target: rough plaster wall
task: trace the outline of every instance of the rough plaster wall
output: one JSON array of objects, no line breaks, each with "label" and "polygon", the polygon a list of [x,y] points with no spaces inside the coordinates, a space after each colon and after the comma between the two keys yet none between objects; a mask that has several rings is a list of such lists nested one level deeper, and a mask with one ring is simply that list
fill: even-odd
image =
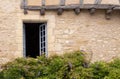
[{"label": "rough plaster wall", "polygon": [[[94,15],[93,16],[89,15],[88,11],[82,11],[80,15],[75,15],[73,11],[64,12],[63,15],[59,16],[55,13],[57,12],[46,12],[46,14],[45,16],[41,16],[40,17],[39,12],[29,12],[29,14],[28,15],[24,15],[22,10],[20,9],[20,5],[21,1],[19,0],[0,0],[1,4],[0,2],[0,64],[2,64],[12,59],[23,56],[23,33],[22,22],[24,18],[27,18],[27,20],[38,21],[43,21],[49,19],[48,21],[50,26],[48,27],[49,33],[48,43],[49,55],[53,55],[53,53],[62,54],[65,52],[76,50],[84,50],[90,52],[90,53],[93,52],[93,54],[92,61],[103,60],[107,60],[107,61],[114,57],[119,56],[120,54],[120,15],[118,12],[113,15],[111,20],[106,20],[104,17],[104,12],[100,11],[96,11],[98,12]],[[31,2],[31,4],[36,4],[38,2]],[[51,0],[46,3],[51,4]],[[54,2],[57,3],[57,0]],[[69,1],[67,1],[68,3],[69,5]],[[114,1],[116,0],[111,0]]]}]

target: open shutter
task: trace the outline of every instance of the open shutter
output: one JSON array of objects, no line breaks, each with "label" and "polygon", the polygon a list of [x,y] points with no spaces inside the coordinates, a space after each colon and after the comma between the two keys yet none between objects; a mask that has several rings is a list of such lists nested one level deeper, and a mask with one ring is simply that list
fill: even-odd
[{"label": "open shutter", "polygon": [[39,31],[39,35],[40,43],[39,41],[40,45],[39,43],[40,47],[39,45],[40,49],[40,55],[44,55],[42,54],[47,55],[47,47],[46,43],[47,45],[46,36],[47,38],[46,34],[47,36],[46,32],[47,34],[46,28],[46,24],[42,24],[41,26],[40,24]]}]

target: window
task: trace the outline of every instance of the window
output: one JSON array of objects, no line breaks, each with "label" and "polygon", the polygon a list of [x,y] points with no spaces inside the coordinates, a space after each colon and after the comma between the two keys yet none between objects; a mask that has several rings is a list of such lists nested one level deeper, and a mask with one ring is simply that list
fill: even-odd
[{"label": "window", "polygon": [[37,58],[35,57],[39,56],[43,54],[47,55],[47,44],[46,35],[47,37],[46,23],[24,23],[24,27],[23,25],[24,29],[24,56],[27,57],[32,57]]},{"label": "window", "polygon": [[45,24],[42,24],[40,27],[40,31],[41,29],[40,33],[40,37],[41,41],[40,39],[40,46],[41,44],[40,49],[41,54],[42,54],[46,52],[46,29]]}]

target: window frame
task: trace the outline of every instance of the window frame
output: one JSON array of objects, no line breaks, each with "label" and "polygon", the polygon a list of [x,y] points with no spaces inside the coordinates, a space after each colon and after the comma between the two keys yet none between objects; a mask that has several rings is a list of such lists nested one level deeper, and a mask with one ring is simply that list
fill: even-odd
[{"label": "window frame", "polygon": [[25,23],[42,23],[39,25],[39,56],[41,56],[42,55],[41,50],[41,30],[40,32],[41,29],[40,28],[43,24],[44,26],[42,27],[45,27],[45,52],[44,53],[47,58],[48,56],[48,42],[47,33],[48,35],[47,30],[47,23],[45,22],[41,22],[43,23],[39,22],[23,22],[23,57],[27,58],[25,57],[27,57],[26,54],[26,35],[25,26],[26,28]]}]

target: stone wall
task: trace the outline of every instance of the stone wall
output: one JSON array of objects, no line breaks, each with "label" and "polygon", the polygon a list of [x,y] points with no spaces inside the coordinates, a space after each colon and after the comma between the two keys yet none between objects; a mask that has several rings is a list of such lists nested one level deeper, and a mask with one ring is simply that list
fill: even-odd
[{"label": "stone wall", "polygon": [[[48,38],[48,55],[60,54],[60,55],[66,52],[77,50],[83,50],[87,52],[92,55],[92,61],[103,60],[109,61],[111,59],[115,57],[120,56],[120,16],[119,12],[114,12],[111,18],[111,20],[106,20],[104,16],[104,11],[98,11],[93,15],[91,16],[88,12],[87,10],[83,10],[79,15],[75,15],[73,11],[66,11],[63,13],[64,14],[60,16],[59,17],[55,11],[47,11],[45,16],[40,16],[40,14],[39,12],[29,11],[27,15],[25,15],[23,14],[23,10],[20,9],[20,5],[21,1],[19,0],[0,0],[1,4],[0,2],[0,64],[2,64],[9,61],[10,60],[12,60],[18,57],[23,57],[23,22],[47,22]],[[35,4],[39,4],[36,2],[31,2],[31,5]],[[47,4],[51,4],[52,3],[48,0]],[[66,2],[66,4],[70,4],[69,3],[71,0]],[[115,4],[115,0],[110,0],[113,1]],[[34,0],[30,0],[32,1]]]},{"label": "stone wall", "polygon": [[112,58],[117,56],[120,55],[120,17],[119,17],[120,15],[116,13],[114,13],[111,20],[106,20],[104,17],[104,12],[102,11],[98,11],[92,16],[86,11],[82,11],[80,15],[76,16],[73,12],[67,12],[63,13],[63,15],[59,17],[56,16],[56,26],[54,31],[55,37],[55,49],[58,54],[60,51],[65,52],[76,50],[83,50],[88,52],[94,55],[91,57],[93,57],[92,61],[100,60],[104,60],[108,61]]},{"label": "stone wall", "polygon": [[[46,5],[59,5],[60,1],[61,0],[53,0],[55,1],[51,0],[44,0],[46,1]],[[102,0],[102,2],[100,3],[105,4],[119,4],[119,0]],[[42,0],[28,0],[28,4],[31,5],[41,5]],[[71,4],[78,4],[80,0],[65,0],[66,2],[65,3],[66,5]],[[92,4],[96,1],[94,0],[84,0],[84,2],[82,3],[87,4]]]}]

